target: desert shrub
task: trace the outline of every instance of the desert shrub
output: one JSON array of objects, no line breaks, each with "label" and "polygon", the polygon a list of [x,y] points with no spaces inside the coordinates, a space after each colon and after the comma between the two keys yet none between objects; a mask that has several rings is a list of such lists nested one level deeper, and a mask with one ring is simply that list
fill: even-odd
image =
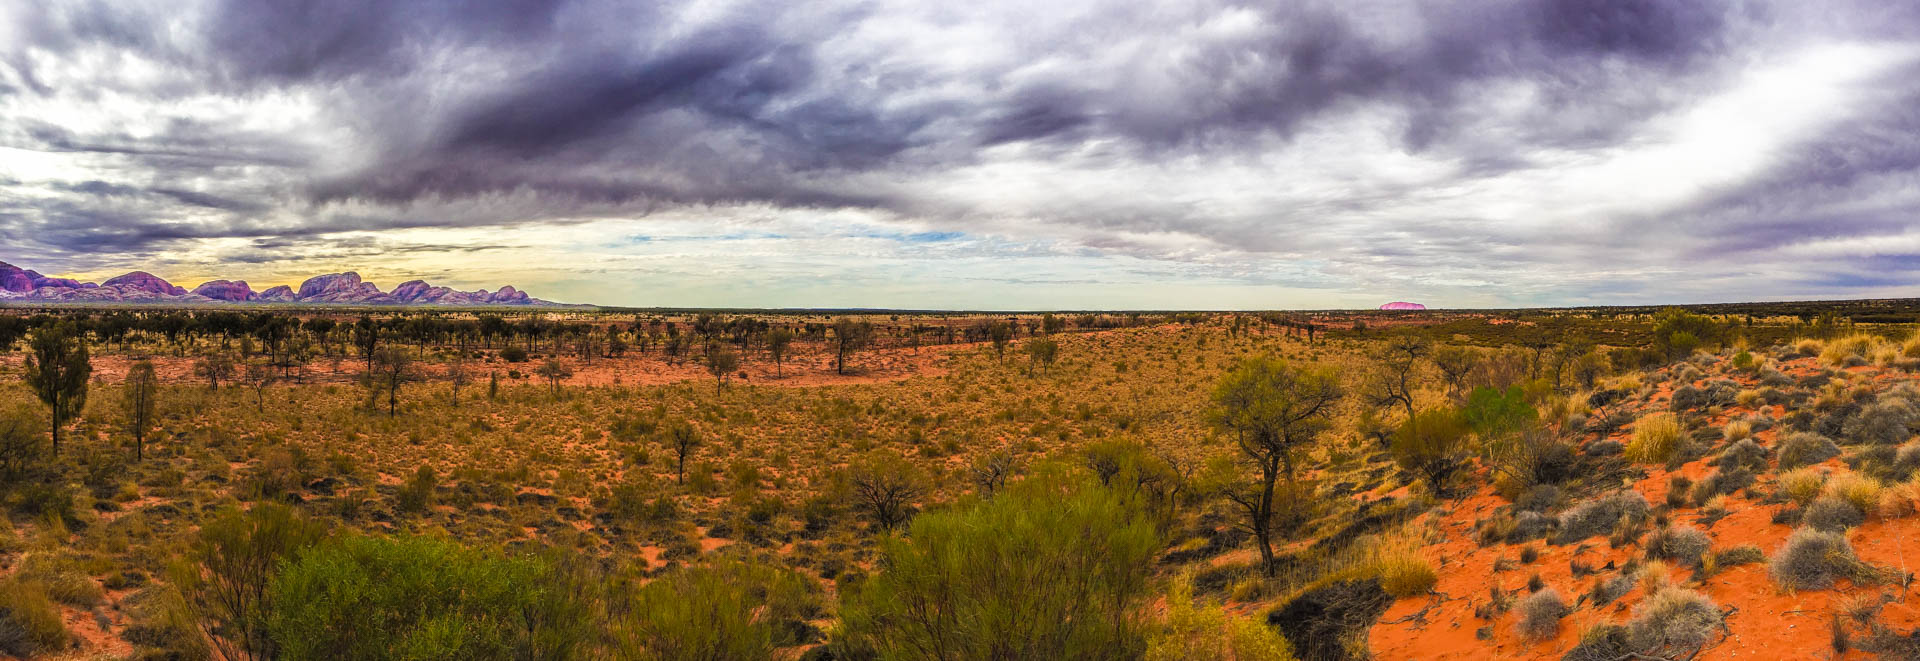
[{"label": "desert shrub", "polygon": [[1611,533],[1623,520],[1644,518],[1650,510],[1650,505],[1642,495],[1632,489],[1614,492],[1602,498],[1582,503],[1571,508],[1561,514],[1555,544],[1566,544],[1605,534]]},{"label": "desert shrub", "polygon": [[1531,639],[1544,639],[1553,637],[1558,633],[1561,620],[1570,610],[1559,592],[1551,587],[1535,592],[1520,600],[1514,609],[1518,612],[1517,630],[1522,636]]},{"label": "desert shrub", "polygon": [[1373,579],[1350,579],[1323,582],[1302,591],[1269,614],[1267,624],[1278,628],[1293,646],[1297,655],[1304,659],[1343,660],[1365,658],[1351,651],[1364,648],[1366,632],[1393,601]]},{"label": "desert shrub", "polygon": [[1375,542],[1368,550],[1368,571],[1378,577],[1382,589],[1395,598],[1402,598],[1426,594],[1438,581],[1437,573],[1423,551],[1423,546],[1419,540],[1407,535],[1397,535]]},{"label": "desert shrub", "polygon": [[90,608],[99,604],[105,597],[103,589],[71,558],[41,553],[27,556],[19,565],[14,573],[15,578],[36,584],[50,597],[57,602],[81,608]]},{"label": "desert shrub", "polygon": [[1920,417],[1911,403],[1898,398],[1883,398],[1861,409],[1843,423],[1843,434],[1850,442],[1883,445],[1893,445],[1901,443],[1912,437],[1911,427]]},{"label": "desert shrub", "polygon": [[424,464],[419,466],[411,477],[401,487],[396,496],[397,506],[402,511],[414,513],[424,512],[433,505],[434,497],[438,484],[438,478],[432,467]]},{"label": "desert shrub", "polygon": [[1850,544],[1842,533],[1800,528],[1774,553],[1769,569],[1774,580],[1784,588],[1792,590],[1818,590],[1830,588],[1838,578],[1858,578],[1868,570],[1855,556]]},{"label": "desert shrub", "polygon": [[1665,464],[1678,455],[1685,439],[1678,419],[1671,414],[1648,415],[1635,422],[1632,439],[1624,451],[1628,459],[1637,463]]},{"label": "desert shrub", "polygon": [[1623,658],[1631,658],[1632,644],[1630,639],[1631,633],[1627,627],[1619,625],[1602,623],[1593,626],[1582,632],[1581,641],[1578,645],[1562,657],[1562,661],[1618,661]]},{"label": "desert shrub", "polygon": [[1752,472],[1742,467],[1717,469],[1694,485],[1690,495],[1695,505],[1702,505],[1714,497],[1735,492],[1752,484],[1755,478]]},{"label": "desert shrub", "polygon": [[1854,473],[1842,473],[1831,478],[1824,484],[1824,494],[1844,501],[1863,514],[1872,512],[1878,504],[1885,486],[1871,477]]},{"label": "desert shrub", "polygon": [[1561,493],[1561,489],[1551,484],[1537,484],[1528,490],[1513,502],[1516,509],[1525,512],[1543,512],[1552,508],[1559,500]]},{"label": "desert shrub", "polygon": [[32,582],[9,578],[0,581],[0,652],[24,659],[64,649],[68,645],[69,636],[60,612],[43,588]]},{"label": "desert shrub", "polygon": [[275,651],[266,628],[267,615],[273,610],[269,587],[282,563],[291,560],[322,539],[326,528],[301,516],[287,506],[261,502],[248,511],[228,508],[203,525],[195,541],[191,557],[195,564],[176,566],[170,577],[186,598],[188,607],[209,631],[221,634],[211,638],[223,658],[271,657]]},{"label": "desert shrub", "polygon": [[[1750,438],[1754,430],[1751,422],[1744,420],[1733,420],[1722,426],[1722,435],[1726,440],[1736,442]],[[1753,398],[1757,400],[1757,392]]]},{"label": "desert shrub", "polygon": [[1648,596],[1636,610],[1636,616],[1628,625],[1632,646],[1643,653],[1673,658],[1690,655],[1711,640],[1712,634],[1721,627],[1724,615],[1712,601],[1698,593],[1680,589],[1669,588]]},{"label": "desert shrub", "polygon": [[1724,406],[1733,404],[1737,395],[1737,390],[1724,383],[1712,383],[1705,387],[1682,386],[1674,390],[1671,401],[1671,409],[1676,412],[1708,408],[1714,406]]},{"label": "desert shrub", "polygon": [[1824,487],[1826,479],[1825,473],[1812,468],[1798,468],[1781,474],[1776,481],[1780,495],[1804,507],[1820,494]]},{"label": "desert shrub", "polygon": [[1843,499],[1832,496],[1824,496],[1815,500],[1806,508],[1801,520],[1804,525],[1823,532],[1836,532],[1860,525],[1866,521],[1862,511]]},{"label": "desert shrub", "polygon": [[1841,367],[1863,364],[1876,345],[1884,343],[1882,339],[1874,335],[1863,333],[1856,333],[1847,336],[1830,340],[1825,343],[1819,354],[1822,362],[1830,366]]},{"label": "desert shrub", "polygon": [[768,658],[776,648],[808,643],[813,632],[805,622],[823,615],[825,606],[817,584],[789,570],[725,557],[710,565],[679,568],[645,584],[627,596],[616,595],[613,608],[616,620],[614,631],[620,658],[650,660]]},{"label": "desert shrub", "polygon": [[1596,457],[1606,457],[1619,455],[1623,453],[1624,447],[1620,442],[1609,439],[1600,439],[1586,444],[1584,451],[1585,455]]},{"label": "desert shrub", "polygon": [[1086,477],[1066,475],[1055,469],[1014,482],[992,499],[914,518],[908,537],[883,539],[886,569],[842,597],[840,634],[834,642],[835,655],[877,654],[884,658],[1104,658],[1137,654],[1141,638],[1129,613],[1146,597],[1146,572],[1159,545],[1153,525],[1134,502]]},{"label": "desert shrub", "polygon": [[1815,433],[1805,432],[1798,432],[1789,435],[1778,443],[1778,464],[1780,469],[1786,470],[1819,463],[1840,455],[1840,449],[1831,439]]},{"label": "desert shrub", "polygon": [[566,580],[555,564],[530,556],[507,557],[441,540],[416,537],[392,538],[355,536],[335,540],[302,554],[272,582],[267,626],[282,659],[375,659],[514,658],[567,659],[585,651],[589,618],[580,587]]},{"label": "desert shrub", "polygon": [[1504,540],[1511,545],[1545,537],[1552,532],[1558,523],[1557,519],[1545,515],[1539,512],[1530,510],[1517,513],[1512,520],[1512,524],[1504,536]]},{"label": "desert shrub", "polygon": [[500,358],[510,363],[522,363],[528,361],[528,354],[526,350],[520,347],[514,346],[510,346],[499,351]]},{"label": "desert shrub", "polygon": [[1920,443],[1910,442],[1900,446],[1896,451],[1894,461],[1894,468],[1903,475],[1909,475],[1920,468]]},{"label": "desert shrub", "polygon": [[1194,599],[1190,580],[1176,580],[1167,596],[1167,611],[1165,620],[1148,632],[1144,660],[1151,661],[1289,661],[1294,659],[1290,644],[1273,629],[1254,619],[1233,615],[1216,603],[1201,602]]},{"label": "desert shrub", "polygon": [[1889,486],[1882,491],[1875,510],[1876,514],[1884,518],[1900,518],[1909,516],[1920,510],[1920,482],[1909,481]]},{"label": "desert shrub", "polygon": [[1743,438],[1724,449],[1713,461],[1713,465],[1722,469],[1742,468],[1752,471],[1763,471],[1768,468],[1767,451],[1751,438]]},{"label": "desert shrub", "polygon": [[1649,556],[1682,562],[1690,566],[1700,566],[1710,547],[1710,541],[1706,534],[1699,530],[1683,524],[1676,524],[1658,530],[1646,540],[1645,547]]},{"label": "desert shrub", "polygon": [[1631,591],[1637,583],[1637,578],[1632,572],[1623,572],[1610,578],[1604,578],[1596,580],[1594,587],[1590,594],[1592,602],[1597,605],[1610,603]]},{"label": "desert shrub", "polygon": [[1445,494],[1449,477],[1462,465],[1468,454],[1468,428],[1466,418],[1459,412],[1450,408],[1435,408],[1421,411],[1405,421],[1393,435],[1390,450],[1397,463],[1404,469],[1418,473],[1426,480],[1433,494]]},{"label": "desert shrub", "polygon": [[1737,566],[1764,562],[1768,559],[1760,548],[1751,544],[1745,544],[1735,547],[1711,552],[1702,566],[1709,574]]},{"label": "desert shrub", "polygon": [[155,586],[141,591],[132,598],[132,621],[122,633],[124,640],[146,649],[139,658],[172,661],[203,661],[212,658],[212,651],[180,592],[171,586]]}]

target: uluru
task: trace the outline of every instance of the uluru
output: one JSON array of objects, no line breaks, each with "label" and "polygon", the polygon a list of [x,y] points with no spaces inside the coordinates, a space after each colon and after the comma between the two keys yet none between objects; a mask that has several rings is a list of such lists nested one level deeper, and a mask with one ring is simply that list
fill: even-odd
[{"label": "uluru", "polygon": [[1418,303],[1399,301],[1394,301],[1382,305],[1377,308],[1381,310],[1402,311],[1418,311],[1427,309],[1425,305]]}]

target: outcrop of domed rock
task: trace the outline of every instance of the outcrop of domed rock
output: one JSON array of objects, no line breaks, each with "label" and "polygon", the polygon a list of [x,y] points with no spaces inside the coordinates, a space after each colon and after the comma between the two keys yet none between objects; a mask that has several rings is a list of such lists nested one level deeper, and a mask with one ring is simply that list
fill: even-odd
[{"label": "outcrop of domed rock", "polygon": [[200,285],[193,290],[193,294],[206,297],[210,299],[229,302],[247,302],[255,299],[255,294],[246,281],[213,280]]},{"label": "outcrop of domed rock", "polygon": [[1427,309],[1425,305],[1418,303],[1396,301],[1379,306],[1379,310],[1417,311]]},{"label": "outcrop of domed rock", "polygon": [[105,287],[116,287],[136,291],[146,292],[159,295],[180,296],[188,293],[186,289],[173,285],[165,280],[144,271],[136,271],[107,280],[100,286]]},{"label": "outcrop of domed rock", "polygon": [[465,292],[416,280],[404,283],[388,294],[373,283],[364,281],[357,272],[328,274],[306,279],[297,290],[282,284],[257,293],[244,281],[211,280],[189,291],[150,273],[138,271],[115,277],[97,285],[64,278],[53,278],[0,261],[0,302],[63,303],[160,303],[193,304],[286,303],[336,305],[554,306],[558,304],[531,297],[509,285],[493,292],[484,290]]}]

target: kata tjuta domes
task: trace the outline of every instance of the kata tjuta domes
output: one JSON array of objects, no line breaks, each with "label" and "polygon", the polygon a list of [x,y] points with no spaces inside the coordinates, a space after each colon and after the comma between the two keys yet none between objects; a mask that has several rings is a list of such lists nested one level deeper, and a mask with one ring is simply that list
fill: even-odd
[{"label": "kata tjuta domes", "polygon": [[1384,304],[1379,307],[1380,310],[1386,310],[1415,311],[1427,309],[1425,305],[1418,303],[1397,301]]}]

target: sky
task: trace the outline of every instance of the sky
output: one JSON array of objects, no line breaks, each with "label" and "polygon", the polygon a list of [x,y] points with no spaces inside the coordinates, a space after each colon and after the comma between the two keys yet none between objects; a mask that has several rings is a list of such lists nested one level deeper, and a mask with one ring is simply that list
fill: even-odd
[{"label": "sky", "polygon": [[1195,0],[913,2],[868,0],[634,2],[630,0],[42,0],[0,3],[0,262],[95,281],[140,268],[188,287],[213,278],[246,279],[257,289],[351,269],[386,288],[416,278],[465,289],[511,285],[550,300],[632,306],[978,309],[1246,309],[1371,307],[1398,299],[1442,307],[1517,307],[1915,296],[1920,274],[1920,3],[1871,0],[1597,0],[1234,2]]}]

